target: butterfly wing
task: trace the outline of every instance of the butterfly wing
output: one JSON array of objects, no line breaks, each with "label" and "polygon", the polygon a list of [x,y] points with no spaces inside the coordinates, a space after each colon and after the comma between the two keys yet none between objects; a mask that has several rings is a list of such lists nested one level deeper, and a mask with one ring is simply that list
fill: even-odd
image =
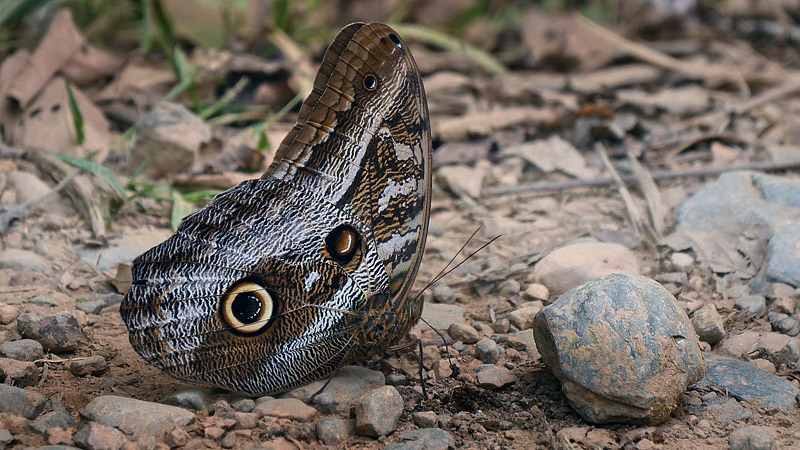
[{"label": "butterfly wing", "polygon": [[[354,24],[343,29],[327,51],[312,92],[302,106],[297,124],[279,147],[273,164],[260,180],[247,181],[215,197],[206,207],[184,219],[173,237],[139,257],[133,264],[133,284],[120,309],[134,348],[149,362],[180,378],[207,383],[251,394],[279,392],[327,376],[349,358],[364,340],[364,322],[376,298],[404,301],[416,273],[427,230],[431,165],[427,106],[418,70],[403,43],[389,27],[379,24]],[[403,304],[408,313],[403,315],[403,330],[420,312]]]}]

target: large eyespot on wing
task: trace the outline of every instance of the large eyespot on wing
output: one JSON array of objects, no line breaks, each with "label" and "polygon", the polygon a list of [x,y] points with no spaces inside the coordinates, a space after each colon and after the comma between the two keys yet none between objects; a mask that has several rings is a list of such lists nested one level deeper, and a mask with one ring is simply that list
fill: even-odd
[{"label": "large eyespot on wing", "polygon": [[277,310],[277,306],[267,288],[254,279],[245,279],[234,284],[229,291],[222,299],[220,303],[220,316],[224,323],[229,327],[229,331],[240,336],[252,336],[263,332],[271,323]]}]

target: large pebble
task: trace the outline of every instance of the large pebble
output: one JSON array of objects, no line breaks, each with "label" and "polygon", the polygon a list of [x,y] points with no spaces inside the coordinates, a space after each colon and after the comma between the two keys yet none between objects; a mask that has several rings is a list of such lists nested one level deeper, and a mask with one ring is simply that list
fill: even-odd
[{"label": "large pebble", "polygon": [[52,352],[59,352],[72,351],[78,349],[86,339],[75,315],[69,312],[64,311],[41,317],[33,313],[23,313],[16,319],[22,336],[35,340],[41,344],[45,350]]},{"label": "large pebble", "polygon": [[317,436],[324,445],[335,446],[340,444],[347,440],[349,436],[353,434],[355,424],[352,419],[344,419],[337,417],[325,417],[318,421],[316,430]]},{"label": "large pebble", "polygon": [[438,428],[424,428],[416,430],[408,430],[398,434],[397,439],[400,442],[386,446],[386,450],[446,450],[451,448],[455,448],[455,442],[452,436],[447,432]]},{"label": "large pebble", "polygon": [[32,271],[42,273],[49,271],[49,262],[44,258],[30,251],[15,249],[8,249],[0,253],[0,269],[11,269],[21,271]]},{"label": "large pebble", "polygon": [[62,404],[51,398],[49,402],[52,410],[44,414],[30,424],[31,429],[39,433],[45,433],[47,429],[51,429],[56,428],[64,430],[74,425],[74,420],[72,417]]},{"label": "large pebble", "polygon": [[[321,393],[313,399],[314,403],[324,413],[349,414],[352,408],[364,393],[387,384],[383,373],[358,366],[346,366],[334,377]],[[327,380],[320,380],[286,393],[287,397],[299,399],[307,404],[312,401],[312,396],[320,390],[325,384]]]},{"label": "large pebble", "polygon": [[766,274],[769,279],[789,284],[796,287],[800,287],[800,224],[794,223],[782,227],[770,238],[768,248],[770,257],[767,265]]},{"label": "large pebble", "polygon": [[480,387],[491,389],[499,389],[509,385],[514,384],[517,380],[517,378],[512,371],[504,367],[500,367],[492,365],[490,367],[477,373],[477,380]]},{"label": "large pebble", "polygon": [[42,345],[37,341],[30,339],[20,339],[20,340],[4,342],[0,345],[0,355],[5,357],[22,361],[34,361],[43,358],[44,353]]},{"label": "large pebble", "polygon": [[111,395],[104,395],[94,399],[83,409],[82,414],[91,420],[109,426],[118,428],[127,434],[142,435],[153,435],[167,422],[171,422],[180,427],[186,425],[194,418],[194,414],[182,408],[139,400],[131,398]]},{"label": "large pebble", "polygon": [[36,418],[42,411],[46,405],[47,399],[42,395],[38,393],[15,387],[4,384],[0,384],[0,413],[8,413],[21,416],[30,419]]},{"label": "large pebble", "polygon": [[706,303],[692,315],[691,322],[700,339],[713,345],[721,341],[725,335],[724,323],[715,306],[710,303]]},{"label": "large pebble", "polygon": [[117,429],[94,422],[89,422],[79,431],[73,437],[73,441],[82,448],[93,450],[119,450],[125,444],[126,440],[125,435]]},{"label": "large pebble", "polygon": [[[463,306],[435,303],[425,303],[422,314],[422,318],[432,327],[438,330],[446,331],[454,323],[459,322],[463,322],[466,314],[466,310]],[[421,324],[425,322],[420,321]]]},{"label": "large pebble", "polygon": [[736,307],[745,313],[751,316],[760,317],[766,310],[766,300],[764,296],[758,295],[751,295],[736,299],[735,302]]},{"label": "large pebble", "polygon": [[777,408],[783,411],[792,411],[797,405],[797,401],[800,391],[792,382],[764,371],[753,365],[737,359],[706,353],[706,376],[699,382],[697,386],[712,385],[728,393],[735,398],[744,400],[763,407]]},{"label": "large pebble", "polygon": [[500,354],[500,348],[494,340],[486,338],[477,342],[476,347],[476,355],[478,359],[487,364],[493,364],[498,361]]},{"label": "large pebble", "polygon": [[698,338],[685,312],[662,286],[642,276],[615,274],[603,279],[590,281],[583,286],[565,294],[538,315],[534,329],[536,344],[544,361],[560,381],[570,403],[585,421],[595,423],[624,422],[628,423],[657,424],[667,419],[687,386],[701,379],[705,369]]},{"label": "large pebble", "polygon": [[800,359],[800,339],[779,333],[773,332],[763,333],[756,346],[757,353],[769,360],[778,367],[782,365],[791,366],[795,365]]},{"label": "large pebble", "polygon": [[472,326],[463,322],[455,322],[449,326],[448,333],[454,341],[461,341],[467,344],[475,344],[480,338],[480,333]]},{"label": "large pebble", "polygon": [[772,431],[769,427],[759,426],[747,426],[734,430],[729,437],[729,445],[731,450],[772,450],[775,446],[775,438]]},{"label": "large pebble", "polygon": [[23,387],[35,385],[38,382],[41,370],[32,362],[22,361],[6,358],[0,358],[0,381],[5,381],[6,384],[12,384],[19,387]]},{"label": "large pebble", "polygon": [[523,304],[517,309],[508,314],[508,318],[509,322],[519,329],[523,330],[532,328],[536,314],[544,307],[543,301],[534,301]]},{"label": "large pebble", "polygon": [[268,416],[293,420],[301,422],[307,422],[313,420],[317,414],[317,410],[294,398],[286,398],[282,399],[274,399],[265,401],[260,403],[256,406],[254,411],[259,417],[264,416]]},{"label": "large pebble", "polygon": [[543,284],[549,288],[551,295],[559,295],[592,279],[606,276],[613,273],[639,274],[639,270],[635,255],[625,246],[614,243],[588,242],[582,242],[567,245],[557,249],[542,258],[536,265],[533,272],[536,281]]},{"label": "large pebble", "polygon": [[387,435],[395,430],[399,419],[403,411],[404,403],[403,398],[395,388],[391,386],[384,386],[371,391],[362,396],[356,406],[356,432],[361,435],[375,437],[383,436]]}]

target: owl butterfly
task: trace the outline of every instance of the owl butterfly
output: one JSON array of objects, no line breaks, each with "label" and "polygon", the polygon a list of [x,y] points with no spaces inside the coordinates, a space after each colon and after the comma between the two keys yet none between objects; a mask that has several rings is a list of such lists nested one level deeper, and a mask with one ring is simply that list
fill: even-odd
[{"label": "owl butterfly", "polygon": [[176,377],[254,395],[281,392],[328,376],[345,363],[375,355],[402,339],[419,318],[423,303],[409,294],[419,266],[428,228],[431,182],[431,142],[427,103],[420,75],[411,53],[395,32],[387,25],[354,23],[341,30],[325,54],[312,91],[300,109],[298,121],[278,148],[272,165],[260,179],[246,181],[215,197],[207,206],[183,220],[174,236],[138,257],[133,264],[133,283],[120,308],[132,345],[144,359]]}]

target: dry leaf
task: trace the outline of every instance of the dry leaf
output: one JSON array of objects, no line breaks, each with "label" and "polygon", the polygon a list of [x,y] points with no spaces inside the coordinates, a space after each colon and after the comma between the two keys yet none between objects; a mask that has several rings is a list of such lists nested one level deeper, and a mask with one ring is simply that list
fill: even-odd
[{"label": "dry leaf", "polygon": [[23,49],[16,52],[5,59],[0,66],[0,128],[4,134],[3,138],[8,142],[12,142],[11,133],[14,122],[18,120],[22,111],[16,103],[6,95],[8,90],[28,63],[30,56],[29,52]]},{"label": "dry leaf", "polygon": [[64,64],[60,71],[66,78],[75,83],[81,85],[86,85],[112,75],[116,73],[123,65],[123,60],[112,54],[99,49],[85,42],[79,50],[74,53],[73,57]]},{"label": "dry leaf", "polygon": [[193,188],[212,189],[228,189],[242,182],[247,180],[259,178],[261,174],[248,174],[237,172],[226,172],[218,174],[202,174],[192,175],[180,174],[175,176],[173,181],[177,185]]},{"label": "dry leaf", "polygon": [[641,64],[630,64],[621,66],[614,67],[578,74],[570,77],[570,84],[574,90],[584,92],[592,92],[654,82],[662,76],[662,70],[653,66]]},{"label": "dry leaf", "polygon": [[474,112],[457,118],[444,118],[433,122],[433,133],[436,138],[445,141],[452,141],[465,140],[471,137],[485,136],[494,131],[517,125],[537,127],[538,126],[550,126],[558,120],[558,115],[555,110],[548,108],[517,107],[499,109],[486,112]]},{"label": "dry leaf", "polygon": [[528,142],[506,149],[503,154],[520,156],[544,172],[548,173],[558,170],[578,178],[587,179],[595,176],[596,172],[588,167],[582,154],[570,143],[557,136],[554,136],[546,140],[540,140]]},{"label": "dry leaf", "polygon": [[83,119],[84,143],[79,145],[75,122],[69,104],[65,80],[60,77],[54,77],[14,123],[12,130],[13,144],[26,148],[32,148],[47,152],[57,152],[79,157],[84,157],[92,152],[100,152],[96,159],[102,161],[105,153],[109,150],[112,137],[109,131],[110,125],[99,108],[78,88],[72,87],[73,94]]},{"label": "dry leaf", "polygon": [[158,102],[164,95],[177,81],[174,73],[167,65],[150,63],[142,58],[135,58],[129,62],[112,82],[97,94],[95,98],[99,101],[110,101],[115,100],[130,101],[137,98],[150,97],[149,101],[142,102],[140,106],[149,106]]},{"label": "dry leaf", "polygon": [[51,79],[73,56],[81,47],[85,43],[85,39],[75,26],[72,20],[72,16],[69,10],[61,10],[55,17],[47,33],[43,38],[19,76],[9,89],[7,95],[17,101],[22,108],[26,107],[29,103]]}]

